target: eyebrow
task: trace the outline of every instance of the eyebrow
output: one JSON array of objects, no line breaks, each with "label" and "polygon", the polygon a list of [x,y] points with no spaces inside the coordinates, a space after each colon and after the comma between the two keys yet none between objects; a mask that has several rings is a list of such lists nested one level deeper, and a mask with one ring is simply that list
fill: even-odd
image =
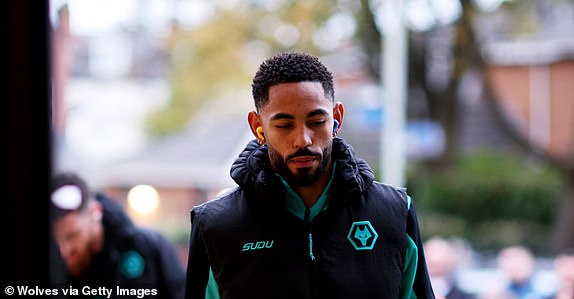
[{"label": "eyebrow", "polygon": [[[276,120],[283,119],[287,119],[291,120],[295,119],[295,116],[285,113],[277,113],[270,118],[271,121]],[[327,115],[329,114],[327,110],[320,108],[310,112],[307,114],[307,118],[310,118],[319,115]]]},{"label": "eyebrow", "polygon": [[271,121],[275,120],[284,119],[289,119],[291,120],[296,118],[293,115],[285,113],[278,113],[274,115],[270,118]]}]

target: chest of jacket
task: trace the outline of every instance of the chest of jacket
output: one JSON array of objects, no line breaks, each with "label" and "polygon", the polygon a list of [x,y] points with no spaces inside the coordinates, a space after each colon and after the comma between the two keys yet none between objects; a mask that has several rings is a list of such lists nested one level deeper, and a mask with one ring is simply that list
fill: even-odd
[{"label": "chest of jacket", "polygon": [[206,227],[203,233],[212,269],[223,298],[228,294],[259,298],[397,298],[400,290],[405,248],[405,226],[406,210],[398,198],[382,199],[367,192],[359,198],[330,205],[311,221],[303,221],[283,209],[267,210],[253,210],[243,199],[234,200],[233,212]]}]

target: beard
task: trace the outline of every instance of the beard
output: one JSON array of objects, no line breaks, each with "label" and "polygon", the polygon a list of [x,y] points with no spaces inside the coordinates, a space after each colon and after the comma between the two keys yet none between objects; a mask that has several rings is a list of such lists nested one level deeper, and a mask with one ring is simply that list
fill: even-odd
[{"label": "beard", "polygon": [[[295,153],[283,158],[272,146],[268,145],[268,152],[271,165],[275,170],[289,185],[301,187],[310,186],[318,181],[325,171],[331,159],[332,147],[332,143],[328,143],[330,144],[322,149],[322,153],[314,152],[306,148],[300,149]],[[291,171],[288,166],[288,161],[291,159],[300,156],[312,156],[320,158],[320,163],[316,170],[310,167],[303,168],[299,168],[294,172]]]},{"label": "beard", "polygon": [[89,266],[92,260],[92,256],[88,254],[84,254],[82,257],[73,262],[69,260],[65,260],[67,267],[68,271],[71,276],[75,278],[81,277],[82,275],[86,270]]}]

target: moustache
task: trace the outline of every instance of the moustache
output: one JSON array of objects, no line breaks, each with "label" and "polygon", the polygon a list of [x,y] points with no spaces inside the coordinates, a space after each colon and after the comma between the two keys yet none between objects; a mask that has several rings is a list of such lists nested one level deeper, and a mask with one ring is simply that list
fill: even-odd
[{"label": "moustache", "polygon": [[319,153],[313,152],[307,148],[303,148],[305,149],[301,149],[294,153],[290,155],[288,155],[286,160],[288,160],[301,156],[314,156],[319,157],[323,156]]}]

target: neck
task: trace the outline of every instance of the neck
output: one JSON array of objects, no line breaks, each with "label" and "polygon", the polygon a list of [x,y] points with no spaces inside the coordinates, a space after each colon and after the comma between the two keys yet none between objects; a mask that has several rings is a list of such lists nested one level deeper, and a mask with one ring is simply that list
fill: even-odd
[{"label": "neck", "polygon": [[329,163],[324,172],[318,180],[313,184],[309,186],[298,186],[293,188],[296,193],[303,199],[304,203],[307,208],[311,208],[317,201],[325,189],[329,182],[331,174],[332,168],[332,163]]}]

